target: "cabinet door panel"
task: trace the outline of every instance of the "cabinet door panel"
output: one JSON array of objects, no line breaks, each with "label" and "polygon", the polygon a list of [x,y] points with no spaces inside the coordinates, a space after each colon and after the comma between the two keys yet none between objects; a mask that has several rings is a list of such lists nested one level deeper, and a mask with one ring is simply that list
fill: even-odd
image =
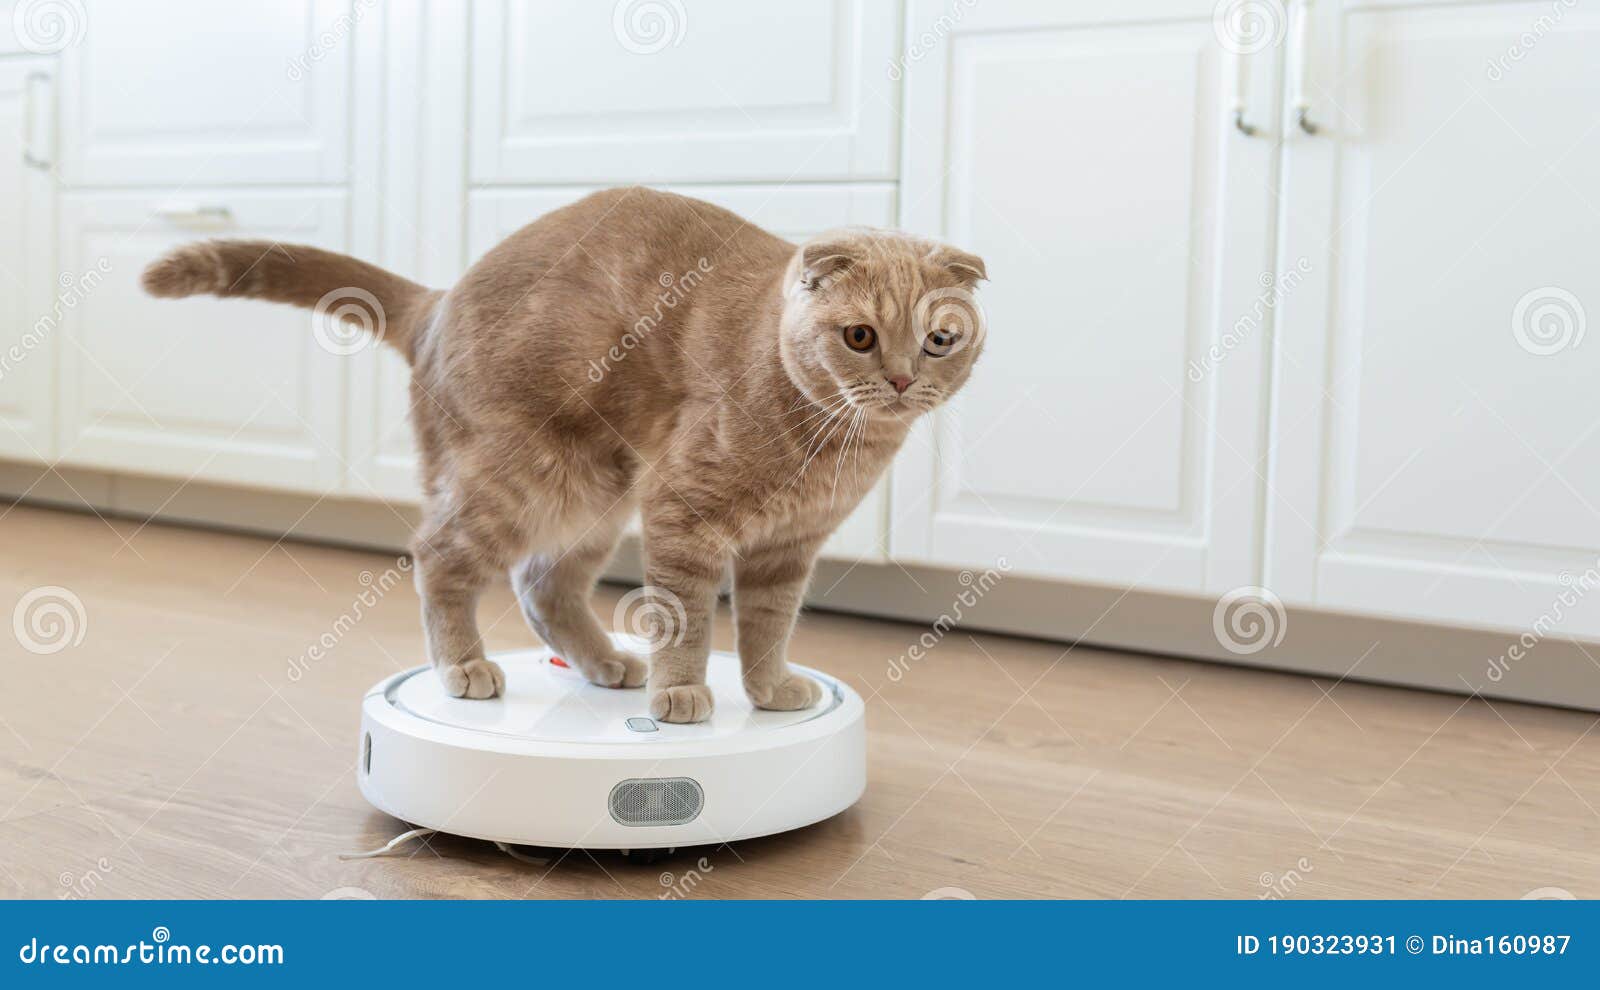
[{"label": "cabinet door panel", "polygon": [[1386,6],[1321,4],[1312,27],[1311,102],[1321,133],[1295,136],[1288,150],[1286,254],[1312,258],[1317,270],[1306,291],[1285,301],[1279,373],[1284,384],[1275,486],[1281,503],[1271,532],[1269,581],[1282,597],[1328,607],[1519,629],[1555,613],[1561,633],[1600,637],[1600,595],[1559,601],[1600,557],[1600,431],[1592,399],[1600,371],[1600,349],[1582,345],[1589,316],[1600,311],[1600,269],[1595,266],[1600,200],[1600,16],[1564,6],[1526,51],[1526,33],[1549,5],[1522,3]]},{"label": "cabinet door panel", "polygon": [[770,7],[741,0],[704,0],[695,4],[627,2],[574,4],[543,0],[484,0],[473,7],[473,179],[485,183],[751,180],[805,178],[889,178],[893,170],[897,89],[887,76],[898,33],[898,3],[838,0],[786,6],[776,20]]},{"label": "cabinet door panel", "polygon": [[[56,360],[61,314],[95,289],[103,276],[99,271],[63,273],[58,279],[51,222],[55,186],[46,171],[26,165],[22,154],[49,155],[39,136],[48,130],[40,119],[47,116],[50,79],[47,62],[40,60],[9,60],[0,64],[0,174],[0,457],[37,461],[49,461],[54,450],[53,417]],[[35,134],[23,134],[31,118]]]},{"label": "cabinet door panel", "polygon": [[[965,391],[914,433],[895,476],[891,553],[898,558],[955,566],[991,566],[1001,556],[1015,569],[1040,575],[1168,590],[1226,589],[1251,582],[1256,570],[1264,347],[1275,284],[1270,269],[1271,137],[1248,137],[1233,128],[1229,113],[1238,61],[1219,48],[1208,4],[1165,4],[1112,26],[1098,23],[1103,14],[1056,4],[1015,2],[975,7],[924,57],[907,68],[907,125],[924,154],[908,158],[903,195],[907,227],[943,238],[984,257],[992,280],[977,292],[988,321],[986,351]],[[1258,125],[1268,120],[1278,52],[1253,55],[1248,104]],[[913,3],[912,35],[936,30],[941,6]]]},{"label": "cabinet door panel", "polygon": [[159,7],[119,0],[92,0],[83,6],[88,27],[80,41],[62,52],[63,178],[70,185],[262,182],[334,182],[346,179],[350,35],[368,6],[347,0],[294,0],[272,3],[228,4],[205,0],[165,0]]},{"label": "cabinet door panel", "polygon": [[[322,493],[340,482],[345,371],[342,339],[316,333],[311,312],[258,301],[199,297],[175,301],[151,299],[140,290],[137,277],[145,265],[172,247],[207,236],[258,238],[343,250],[347,208],[343,194],[226,193],[200,190],[193,203],[173,204],[143,195],[115,193],[67,195],[61,203],[60,250],[66,270],[105,270],[104,282],[63,320],[60,459],[74,465]],[[202,226],[200,218],[224,215],[230,219]]]}]

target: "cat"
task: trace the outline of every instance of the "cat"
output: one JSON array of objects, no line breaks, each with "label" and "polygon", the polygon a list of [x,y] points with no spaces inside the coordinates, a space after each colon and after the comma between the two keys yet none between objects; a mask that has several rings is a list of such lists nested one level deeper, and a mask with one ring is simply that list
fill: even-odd
[{"label": "cat", "polygon": [[[449,695],[483,700],[504,692],[504,673],[484,652],[474,612],[480,590],[507,568],[522,611],[536,633],[592,683],[629,689],[648,683],[648,709],[657,720],[685,724],[708,719],[714,703],[705,679],[716,596],[725,567],[732,560],[737,647],[745,692],[758,708],[796,711],[820,701],[820,686],[790,669],[785,652],[819,547],[883,473],[916,418],[943,403],[964,384],[984,345],[985,327],[972,290],[988,275],[980,257],[931,240],[868,228],[842,228],[793,245],[710,203],[634,186],[598,192],[531,222],[487,253],[448,291],[433,290],[348,256],[265,241],[217,240],[182,246],[148,266],[141,283],[155,297],[254,297],[328,311],[330,300],[368,299],[362,324],[408,359],[412,369],[411,410],[426,496],[413,551],[429,658]],[[594,585],[634,510],[642,514],[648,600],[654,617],[649,662],[615,646],[589,604]]]}]

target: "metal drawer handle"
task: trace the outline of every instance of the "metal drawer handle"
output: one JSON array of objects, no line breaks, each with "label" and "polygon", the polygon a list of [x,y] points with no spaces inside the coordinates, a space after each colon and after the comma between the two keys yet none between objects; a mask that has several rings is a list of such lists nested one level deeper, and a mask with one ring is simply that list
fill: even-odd
[{"label": "metal drawer handle", "polygon": [[229,206],[218,204],[186,204],[176,203],[159,205],[155,210],[156,216],[173,221],[201,221],[218,224],[230,223],[234,217]]},{"label": "metal drawer handle", "polygon": [[1313,0],[1302,0],[1299,19],[1295,20],[1292,57],[1295,65],[1295,75],[1293,87],[1293,106],[1297,125],[1306,135],[1316,135],[1321,131],[1321,127],[1309,119],[1309,98],[1307,92],[1307,84],[1310,22],[1312,18]]}]

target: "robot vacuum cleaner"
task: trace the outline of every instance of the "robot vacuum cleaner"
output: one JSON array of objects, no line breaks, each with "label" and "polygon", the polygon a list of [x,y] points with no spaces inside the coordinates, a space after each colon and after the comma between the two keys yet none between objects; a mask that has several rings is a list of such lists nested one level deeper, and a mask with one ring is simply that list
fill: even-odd
[{"label": "robot vacuum cleaner", "polygon": [[[496,700],[450,698],[427,666],[396,674],[375,685],[363,700],[358,776],[361,793],[372,805],[398,819],[441,832],[509,844],[567,849],[617,849],[647,863],[677,847],[723,843],[791,830],[829,818],[856,803],[865,788],[864,703],[854,690],[823,673],[794,666],[823,686],[821,701],[806,710],[783,712],[755,709],[743,694],[737,656],[716,651],[709,659],[708,682],[715,694],[715,714],[704,723],[683,725],[655,721],[648,713],[646,689],[611,689],[591,684],[548,648],[492,655],[506,673],[506,693]],[[618,644],[644,653],[641,642],[618,635]]]}]

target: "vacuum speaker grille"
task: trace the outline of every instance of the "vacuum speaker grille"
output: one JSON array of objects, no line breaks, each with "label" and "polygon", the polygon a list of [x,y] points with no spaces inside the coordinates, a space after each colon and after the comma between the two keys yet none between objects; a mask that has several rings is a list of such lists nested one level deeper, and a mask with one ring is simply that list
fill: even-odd
[{"label": "vacuum speaker grille", "polygon": [[677,825],[693,821],[703,808],[704,796],[701,786],[692,778],[678,777],[656,779],[634,778],[621,781],[610,791],[609,808],[614,821],[626,826]]}]

